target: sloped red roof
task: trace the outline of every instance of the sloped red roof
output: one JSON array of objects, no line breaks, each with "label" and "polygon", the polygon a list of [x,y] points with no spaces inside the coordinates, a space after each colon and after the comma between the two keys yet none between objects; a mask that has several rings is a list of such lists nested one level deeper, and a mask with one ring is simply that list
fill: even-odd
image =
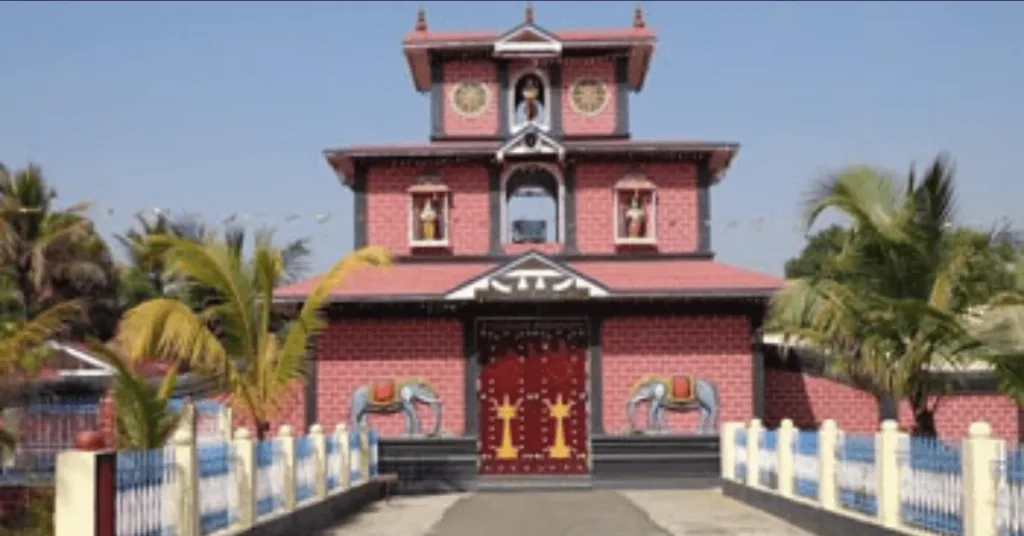
[{"label": "sloped red roof", "polygon": [[[783,281],[772,276],[710,260],[671,259],[665,260],[653,260],[591,261],[583,260],[566,263],[566,267],[607,288],[614,293],[630,294],[673,295],[702,294],[711,295],[767,295],[782,287]],[[400,263],[386,269],[366,268],[352,274],[332,293],[332,299],[357,301],[387,298],[404,299],[426,299],[437,298],[498,267],[500,263],[438,262],[434,263]],[[316,277],[277,289],[275,297],[284,301],[301,300],[321,281]]]}]

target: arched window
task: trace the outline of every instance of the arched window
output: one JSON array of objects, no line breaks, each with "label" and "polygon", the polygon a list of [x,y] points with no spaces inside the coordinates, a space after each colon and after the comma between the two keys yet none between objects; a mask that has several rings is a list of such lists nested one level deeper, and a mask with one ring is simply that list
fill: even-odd
[{"label": "arched window", "polygon": [[503,191],[503,220],[505,224],[503,231],[503,243],[546,243],[562,241],[562,216],[563,212],[562,199],[562,185],[554,170],[538,166],[513,168],[506,176]]},{"label": "arched window", "polygon": [[509,101],[511,107],[509,111],[511,127],[514,133],[531,124],[547,129],[550,122],[550,87],[546,75],[539,71],[530,71],[519,76],[509,90],[512,94]]}]

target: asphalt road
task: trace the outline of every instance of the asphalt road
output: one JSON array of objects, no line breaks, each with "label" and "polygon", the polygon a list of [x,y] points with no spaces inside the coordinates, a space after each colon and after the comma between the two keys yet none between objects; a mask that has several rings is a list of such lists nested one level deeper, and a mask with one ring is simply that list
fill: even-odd
[{"label": "asphalt road", "polygon": [[652,536],[812,536],[783,521],[724,497],[717,491],[593,491],[489,493],[395,498],[391,503],[377,503],[356,517],[324,532],[320,536],[523,536]]}]

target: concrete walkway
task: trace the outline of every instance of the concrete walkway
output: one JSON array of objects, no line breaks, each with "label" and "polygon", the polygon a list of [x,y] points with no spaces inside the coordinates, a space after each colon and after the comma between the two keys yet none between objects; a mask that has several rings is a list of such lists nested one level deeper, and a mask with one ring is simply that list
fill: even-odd
[{"label": "concrete walkway", "polygon": [[395,498],[389,503],[377,503],[358,516],[322,533],[321,536],[518,536],[525,534],[537,536],[811,536],[785,522],[724,497],[718,491],[624,491],[521,492],[445,495]]}]

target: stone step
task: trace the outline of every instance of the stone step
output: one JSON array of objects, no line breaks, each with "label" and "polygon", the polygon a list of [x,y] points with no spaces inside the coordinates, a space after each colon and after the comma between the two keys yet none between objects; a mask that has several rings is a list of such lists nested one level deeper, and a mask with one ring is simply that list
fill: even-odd
[{"label": "stone step", "polygon": [[481,476],[474,485],[476,491],[485,492],[531,491],[552,491],[589,490],[593,488],[593,484],[589,475],[520,475],[518,476]]}]

